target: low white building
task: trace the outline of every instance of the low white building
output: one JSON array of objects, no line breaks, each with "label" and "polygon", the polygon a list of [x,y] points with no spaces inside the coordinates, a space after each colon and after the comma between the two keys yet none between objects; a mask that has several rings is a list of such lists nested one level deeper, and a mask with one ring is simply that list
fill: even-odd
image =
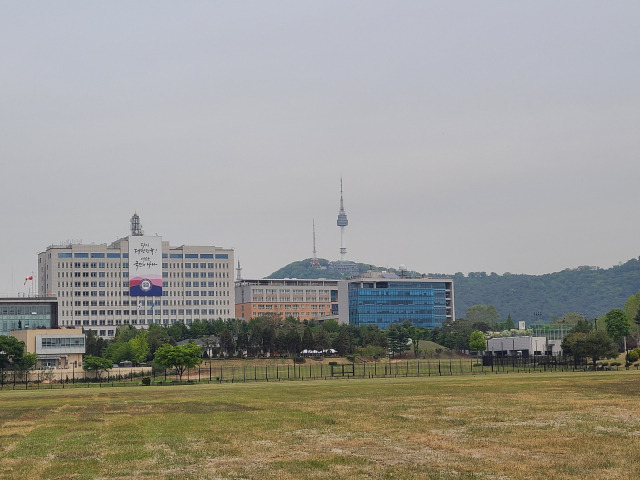
[{"label": "low white building", "polygon": [[522,336],[504,337],[492,338],[487,341],[487,348],[486,352],[491,354],[492,356],[505,357],[519,356],[524,357],[535,355],[544,355],[553,354],[549,347],[546,337]]}]

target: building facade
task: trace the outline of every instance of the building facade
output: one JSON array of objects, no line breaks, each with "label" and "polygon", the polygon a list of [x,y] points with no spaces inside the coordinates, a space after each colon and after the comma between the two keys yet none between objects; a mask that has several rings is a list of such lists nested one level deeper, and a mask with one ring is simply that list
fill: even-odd
[{"label": "building facade", "polygon": [[516,336],[491,338],[487,342],[487,353],[493,356],[504,357],[528,357],[534,355],[546,355],[559,354],[553,351],[552,347],[550,350],[546,337],[530,336],[524,336]]},{"label": "building facade", "polygon": [[338,280],[274,279],[260,279],[258,280],[240,280],[235,282],[235,297],[236,301],[235,316],[247,320],[268,313],[281,315],[285,317],[293,317],[301,321],[308,320],[322,320],[338,314]]},{"label": "building facade", "polygon": [[58,328],[58,303],[56,297],[15,297],[13,298],[0,298],[0,335],[9,336],[12,330],[54,328]]},{"label": "building facade", "polygon": [[78,368],[82,366],[82,359],[85,352],[85,336],[81,329],[39,329],[37,330],[20,330],[11,332],[11,336],[25,343],[26,353],[36,353],[38,357],[35,369],[51,368]]},{"label": "building facade", "polygon": [[235,294],[233,276],[234,250],[211,246],[172,246],[157,236],[144,236],[139,228],[134,225],[135,214],[132,220],[132,235],[108,244],[80,244],[52,245],[38,255],[38,291],[58,298],[59,327],[92,329],[101,337],[113,337],[118,326],[131,325],[138,328],[146,328],[149,324],[169,325],[179,322],[188,324],[197,319],[203,321],[234,317]]},{"label": "building facade", "polygon": [[455,319],[453,281],[448,279],[402,278],[394,274],[370,272],[362,277],[339,282],[338,294],[339,302],[339,323],[349,323],[357,326],[368,325],[375,325],[382,329],[386,329],[392,324],[408,321],[415,326],[428,328],[439,327],[447,320]]}]

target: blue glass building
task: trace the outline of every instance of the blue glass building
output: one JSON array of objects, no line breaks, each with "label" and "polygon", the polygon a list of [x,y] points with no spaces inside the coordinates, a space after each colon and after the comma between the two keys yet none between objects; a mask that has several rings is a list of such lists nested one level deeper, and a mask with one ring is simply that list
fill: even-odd
[{"label": "blue glass building", "polygon": [[392,324],[408,321],[415,326],[430,328],[441,326],[446,320],[455,318],[454,308],[453,285],[452,280],[415,278],[401,278],[389,275],[378,278],[362,278],[347,280],[339,283],[339,302],[340,322],[356,325],[375,325],[385,330]]}]

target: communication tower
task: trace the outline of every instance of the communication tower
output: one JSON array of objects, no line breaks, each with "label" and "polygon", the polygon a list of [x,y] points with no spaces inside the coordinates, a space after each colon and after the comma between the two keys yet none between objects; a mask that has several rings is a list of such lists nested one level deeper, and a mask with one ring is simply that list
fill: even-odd
[{"label": "communication tower", "polygon": [[343,194],[342,177],[340,181],[341,185],[340,198],[340,208],[338,217],[336,225],[340,227],[341,235],[341,245],[340,249],[341,261],[344,261],[344,256],[346,255],[347,251],[344,240],[344,228],[348,225],[348,221],[347,216],[344,209],[343,200]]},{"label": "communication tower", "polygon": [[315,218],[313,221],[313,256],[310,265],[313,268],[318,269],[322,268],[317,258],[316,249],[315,225]]}]

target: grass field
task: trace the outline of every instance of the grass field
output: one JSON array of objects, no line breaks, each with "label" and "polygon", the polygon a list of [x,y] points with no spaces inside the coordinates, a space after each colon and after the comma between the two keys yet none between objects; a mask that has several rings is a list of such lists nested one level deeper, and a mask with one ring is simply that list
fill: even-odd
[{"label": "grass field", "polygon": [[481,478],[582,479],[623,478],[636,475],[640,434],[640,374],[636,371],[606,372],[511,374],[473,376],[334,380],[324,381],[197,385],[0,392],[0,479],[119,479],[262,479],[350,478],[419,479]]}]

